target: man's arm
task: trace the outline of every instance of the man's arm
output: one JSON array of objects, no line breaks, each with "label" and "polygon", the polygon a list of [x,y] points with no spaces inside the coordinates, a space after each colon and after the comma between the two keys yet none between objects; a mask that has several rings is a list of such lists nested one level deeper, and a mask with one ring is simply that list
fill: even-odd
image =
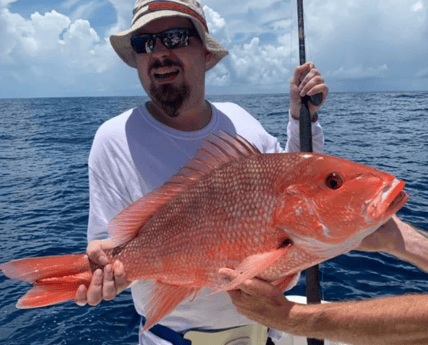
[{"label": "man's arm", "polygon": [[[282,291],[273,285],[258,279],[252,279],[243,283],[240,289],[228,292],[239,312],[251,319],[272,328],[296,335],[314,338],[329,339],[352,344],[386,344],[391,345],[428,344],[428,295],[409,295],[354,302],[337,302],[329,304],[303,305],[290,302],[282,295]],[[373,234],[367,237],[357,249],[367,251],[383,251],[415,265],[428,273],[428,238],[394,216],[394,217]],[[222,269],[221,272],[230,278],[234,277],[234,270]]]},{"label": "man's arm", "polygon": [[406,261],[418,267],[423,271],[428,272],[428,238],[416,230],[410,225],[402,221],[394,215],[388,222],[371,235],[366,238],[357,249],[358,250],[372,252],[384,252],[392,255],[404,261]]},{"label": "man's arm", "polygon": [[296,152],[300,151],[299,127],[299,121],[300,111],[302,104],[301,97],[308,95],[311,96],[321,93],[323,94],[323,100],[321,104],[316,106],[310,103],[309,108],[312,118],[312,128],[313,146],[314,152],[324,152],[324,139],[322,129],[318,120],[318,111],[327,98],[328,92],[328,88],[323,78],[312,62],[308,62],[303,65],[296,67],[292,78],[290,82],[289,100],[290,106],[289,118],[287,130],[287,142],[285,152]]},{"label": "man's arm", "polygon": [[89,159],[89,173],[90,203],[88,233],[88,240],[87,253],[90,260],[102,266],[104,269],[97,269],[94,273],[90,284],[88,287],[81,285],[76,292],[74,300],[80,306],[87,304],[94,306],[98,304],[103,300],[112,300],[118,294],[125,290],[129,283],[126,279],[126,275],[122,264],[118,261],[110,264],[104,251],[107,247],[107,242],[102,239],[108,239],[108,222],[122,209],[132,201],[124,198],[114,182],[115,166],[112,165],[110,157],[114,157],[114,153],[109,152],[107,143],[110,139],[109,130],[105,131],[105,123],[97,132],[94,140]]},{"label": "man's arm", "polygon": [[[300,140],[299,135],[300,131],[299,126],[299,120],[294,119],[290,113],[287,129],[287,141],[286,145],[285,152],[300,152]],[[311,123],[312,133],[313,147],[313,151],[319,153],[324,153],[324,137],[322,128],[319,121]]]},{"label": "man's arm", "polygon": [[328,88],[324,81],[324,80],[320,73],[315,67],[314,62],[308,62],[295,68],[293,76],[290,82],[290,91],[289,95],[290,101],[290,115],[295,119],[299,119],[302,102],[301,98],[307,95],[309,96],[313,96],[319,93],[323,94],[323,98],[322,103],[316,106],[309,102],[309,111],[311,115],[312,122],[316,122],[318,118],[317,112],[327,98],[328,92]]},{"label": "man's arm", "polygon": [[257,279],[253,279],[245,282],[240,289],[229,292],[233,302],[240,313],[268,327],[299,336],[333,340],[345,343],[366,345],[370,344],[387,345],[393,345],[428,344],[428,329],[426,325],[428,321],[428,295],[411,295],[354,302],[339,302],[327,304],[305,305],[289,302],[282,294],[281,290],[270,284]]}]

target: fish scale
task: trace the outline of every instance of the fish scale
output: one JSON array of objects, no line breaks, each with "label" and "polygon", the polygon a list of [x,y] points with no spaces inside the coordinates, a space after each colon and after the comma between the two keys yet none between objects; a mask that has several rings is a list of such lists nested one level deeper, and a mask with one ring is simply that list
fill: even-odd
[{"label": "fish scale", "polygon": [[[388,173],[336,157],[313,153],[293,153],[261,154],[255,147],[239,136],[235,137],[223,132],[209,141],[205,141],[195,157],[166,183],[122,210],[109,224],[110,239],[103,243],[110,263],[118,259],[122,262],[128,281],[153,279],[156,283],[147,303],[145,331],[174,309],[183,299],[196,295],[202,287],[224,290],[234,289],[247,279],[258,277],[272,282],[281,288],[290,289],[301,271],[311,266],[356,248],[363,238],[373,232],[403,206],[409,196],[403,191],[404,183]],[[0,265],[0,269],[10,278],[34,283],[35,287],[19,300],[17,306],[21,308],[33,308],[61,302],[73,298],[80,283],[89,286],[94,270],[100,267],[83,254],[17,260]],[[223,268],[236,270],[237,275],[231,282],[218,273]]]}]

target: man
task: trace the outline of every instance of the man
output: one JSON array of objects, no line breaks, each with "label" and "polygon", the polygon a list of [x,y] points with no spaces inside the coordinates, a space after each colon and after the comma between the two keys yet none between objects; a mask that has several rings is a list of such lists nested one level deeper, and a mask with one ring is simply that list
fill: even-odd
[{"label": "man", "polygon": [[[95,137],[89,160],[90,192],[90,208],[87,253],[92,260],[106,266],[103,271],[97,270],[89,287],[81,286],[76,294],[75,303],[97,305],[102,299],[111,300],[128,286],[122,264],[117,262],[109,266],[103,251],[104,239],[108,238],[107,223],[123,208],[165,182],[193,157],[205,138],[222,130],[233,135],[238,134],[257,146],[263,152],[278,152],[282,150],[277,140],[267,133],[257,120],[236,104],[228,103],[210,103],[205,100],[205,73],[216,65],[228,52],[209,35],[202,7],[196,0],[176,0],[166,1],[138,0],[134,9],[134,18],[130,29],[112,36],[111,43],[118,55],[129,65],[136,68],[143,87],[150,98],[148,103],[112,119],[101,126]],[[236,312],[226,293],[212,295],[212,291],[204,288],[192,302],[184,302],[160,322],[170,329],[183,333],[191,329],[207,329],[216,331],[249,324],[249,320]],[[329,90],[312,63],[308,63],[296,69],[290,87],[290,114],[287,149],[297,151],[299,147],[298,136],[298,120],[302,96],[322,93],[324,102]],[[146,297],[152,282],[141,281],[131,287],[135,306],[140,316],[145,314]],[[318,107],[310,105],[310,111],[313,116],[314,149],[320,151],[323,145],[323,137],[320,125],[316,120]],[[147,332],[140,335],[140,344],[171,344],[161,335]]]},{"label": "man", "polygon": [[[255,278],[243,283],[240,288],[229,293],[238,311],[249,318],[269,327],[299,336],[335,340],[345,343],[366,345],[368,344],[387,345],[428,344],[428,330],[426,326],[428,319],[428,295],[408,295],[363,301],[341,302],[313,305],[302,305],[288,301],[279,289],[268,283]],[[417,266],[428,273],[428,238],[394,216],[390,221],[364,240],[358,249],[364,251],[380,251],[388,253]],[[233,279],[235,275],[232,270],[222,272]]]}]

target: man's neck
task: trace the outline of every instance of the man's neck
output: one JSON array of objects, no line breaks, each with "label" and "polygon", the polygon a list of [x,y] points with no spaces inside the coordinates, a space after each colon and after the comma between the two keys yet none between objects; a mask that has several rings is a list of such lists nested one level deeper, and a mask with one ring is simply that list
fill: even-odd
[{"label": "man's neck", "polygon": [[199,106],[189,107],[184,107],[176,112],[176,116],[173,117],[168,115],[159,105],[152,101],[150,101],[145,105],[151,115],[160,122],[172,128],[183,131],[196,131],[201,129],[205,127],[210,121],[212,116],[212,112],[211,105],[207,101],[203,101]]}]

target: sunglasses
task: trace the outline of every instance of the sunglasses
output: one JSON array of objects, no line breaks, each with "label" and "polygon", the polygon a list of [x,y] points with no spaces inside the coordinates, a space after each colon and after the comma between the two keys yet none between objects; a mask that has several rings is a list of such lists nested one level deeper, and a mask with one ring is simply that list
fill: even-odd
[{"label": "sunglasses", "polygon": [[197,36],[198,34],[195,28],[171,28],[173,29],[168,29],[156,34],[147,34],[135,35],[131,37],[131,45],[136,54],[147,54],[152,52],[154,48],[156,40],[159,37],[162,43],[166,48],[171,49],[179,48],[188,46],[189,42],[189,37]]}]

